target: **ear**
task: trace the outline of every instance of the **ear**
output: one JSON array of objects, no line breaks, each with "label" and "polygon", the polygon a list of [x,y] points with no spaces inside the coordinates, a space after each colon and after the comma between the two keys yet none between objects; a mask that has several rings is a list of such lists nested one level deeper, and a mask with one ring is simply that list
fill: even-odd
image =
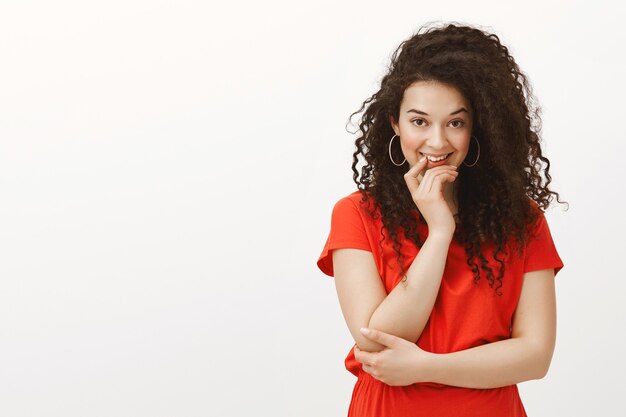
[{"label": "ear", "polygon": [[398,125],[395,121],[392,115],[389,115],[390,124],[396,135],[399,135],[399,130]]}]

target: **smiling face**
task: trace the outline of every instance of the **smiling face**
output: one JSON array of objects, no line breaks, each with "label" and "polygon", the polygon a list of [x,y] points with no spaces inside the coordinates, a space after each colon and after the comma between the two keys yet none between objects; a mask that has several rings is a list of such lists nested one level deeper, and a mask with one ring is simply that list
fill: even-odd
[{"label": "smiling face", "polygon": [[460,166],[468,152],[472,130],[473,111],[470,107],[466,98],[454,87],[432,81],[418,81],[410,86],[405,90],[400,108],[399,119],[397,123],[390,117],[390,122],[395,132],[399,137],[403,154],[411,167],[421,159],[423,155],[437,156],[448,155],[444,161],[440,162],[429,161],[426,170],[440,165],[451,165]]}]

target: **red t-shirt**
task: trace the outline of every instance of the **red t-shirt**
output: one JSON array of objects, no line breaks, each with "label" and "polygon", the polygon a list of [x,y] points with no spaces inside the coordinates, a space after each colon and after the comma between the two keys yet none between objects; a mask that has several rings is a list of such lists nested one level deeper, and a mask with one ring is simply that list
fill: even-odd
[{"label": "red t-shirt", "polygon": [[[553,268],[556,275],[563,266],[554,244],[543,212],[534,230],[534,236],[527,244],[521,257],[512,249],[505,259],[506,266],[499,297],[493,289],[499,285],[497,279],[491,288],[482,269],[478,285],[474,284],[473,274],[466,262],[467,256],[463,247],[455,238],[451,241],[439,291],[431,314],[417,343],[420,348],[433,353],[450,353],[505,339],[511,338],[512,320],[519,298],[525,272]],[[501,416],[526,416],[516,385],[489,389],[474,389],[429,382],[400,387],[388,386],[362,370],[362,364],[356,360],[353,345],[345,359],[345,368],[357,377],[348,416],[400,417],[405,416]],[[332,250],[339,248],[353,248],[371,251],[387,294],[400,282],[401,278],[392,241],[383,226],[379,210],[377,219],[373,219],[361,204],[361,192],[356,191],[336,202],[332,212],[330,232],[317,264],[320,270],[329,276],[333,277]],[[419,251],[418,247],[400,233],[401,252],[405,255],[404,267],[406,272]],[[496,278],[499,274],[499,263],[492,258],[494,245],[484,244],[482,250]],[[417,222],[420,236],[427,237],[427,226]],[[381,229],[385,237],[380,251]],[[371,196],[368,204],[373,207]]]}]

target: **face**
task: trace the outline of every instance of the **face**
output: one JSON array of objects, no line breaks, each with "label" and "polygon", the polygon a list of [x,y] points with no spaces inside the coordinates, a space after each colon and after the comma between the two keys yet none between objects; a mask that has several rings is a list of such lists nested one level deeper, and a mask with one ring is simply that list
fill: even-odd
[{"label": "face", "polygon": [[442,162],[433,162],[429,159],[426,170],[441,165],[451,165],[460,166],[468,152],[472,130],[473,111],[470,107],[469,103],[455,87],[432,81],[420,81],[411,85],[405,90],[400,108],[399,119],[397,123],[391,118],[391,124],[395,133],[400,139],[402,152],[411,167],[421,159],[423,155],[439,156],[450,155]]}]

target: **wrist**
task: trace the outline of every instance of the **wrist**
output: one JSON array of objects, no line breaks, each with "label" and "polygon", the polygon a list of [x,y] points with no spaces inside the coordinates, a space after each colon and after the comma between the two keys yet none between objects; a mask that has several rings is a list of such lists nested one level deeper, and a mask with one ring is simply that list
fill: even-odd
[{"label": "wrist", "polygon": [[441,356],[435,353],[429,352],[418,348],[416,354],[415,358],[412,362],[412,368],[411,370],[412,376],[411,380],[413,384],[428,384],[435,383],[434,380],[437,373],[438,356]]},{"label": "wrist", "polygon": [[429,231],[427,238],[428,239],[444,242],[450,243],[452,240],[454,235],[454,231],[436,230],[431,230],[433,231]]},{"label": "wrist", "polygon": [[417,382],[435,382],[436,377],[437,373],[437,367],[440,354],[424,351],[426,354],[423,359],[423,366],[420,381]]}]

